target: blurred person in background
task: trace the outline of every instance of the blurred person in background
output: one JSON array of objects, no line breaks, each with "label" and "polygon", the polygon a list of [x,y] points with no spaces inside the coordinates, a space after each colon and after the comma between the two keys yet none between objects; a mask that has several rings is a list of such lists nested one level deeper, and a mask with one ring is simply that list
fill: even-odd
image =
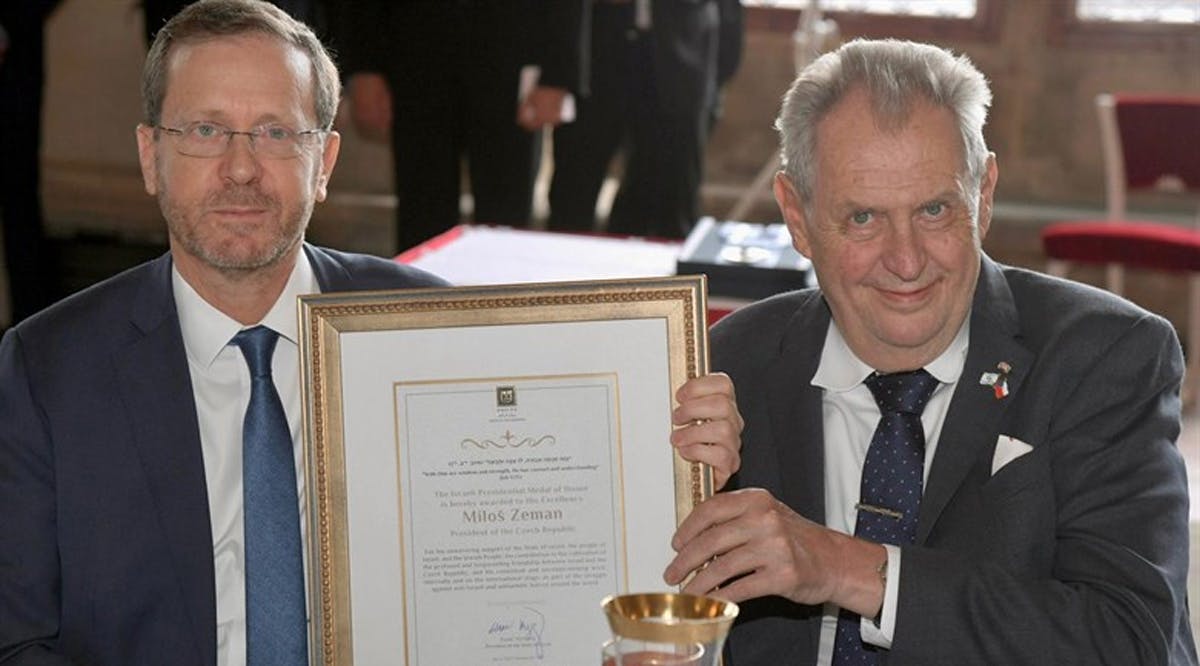
[{"label": "blurred person in background", "polygon": [[0,3],[0,222],[2,226],[11,310],[10,324],[14,324],[50,304],[58,294],[58,281],[55,260],[46,240],[41,202],[40,172],[41,119],[44,79],[44,23],[58,5],[60,0],[13,0]]},{"label": "blurred person in background", "polygon": [[336,49],[347,80],[347,97],[355,126],[363,137],[391,143],[397,204],[397,250],[405,250],[461,222],[460,187],[465,159],[474,205],[472,218],[477,222],[521,226],[530,223],[534,183],[540,163],[540,131],[517,124],[521,70],[530,64],[540,67],[536,98],[545,106],[547,94],[581,91],[586,0],[410,0],[365,0],[338,6],[330,11]]},{"label": "blurred person in background", "polygon": [[592,0],[589,60],[589,93],[577,101],[577,119],[556,127],[554,134],[554,172],[551,186],[549,229],[590,231],[595,226],[597,199],[615,153],[623,154],[623,174],[607,225],[607,232],[682,239],[699,217],[699,196],[706,141],[719,106],[721,86],[736,72],[741,56],[743,36],[742,9],[738,0]]}]

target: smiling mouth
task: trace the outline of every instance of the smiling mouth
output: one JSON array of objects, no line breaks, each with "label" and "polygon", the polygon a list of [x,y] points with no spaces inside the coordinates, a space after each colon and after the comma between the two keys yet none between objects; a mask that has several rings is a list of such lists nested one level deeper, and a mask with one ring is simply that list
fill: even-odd
[{"label": "smiling mouth", "polygon": [[879,291],[886,299],[897,302],[906,303],[911,303],[920,301],[927,297],[934,285],[931,283],[915,289],[897,290],[884,288],[880,288]]},{"label": "smiling mouth", "polygon": [[902,297],[920,294],[928,289],[928,285],[915,289],[903,290],[893,290],[885,289],[884,292]]}]

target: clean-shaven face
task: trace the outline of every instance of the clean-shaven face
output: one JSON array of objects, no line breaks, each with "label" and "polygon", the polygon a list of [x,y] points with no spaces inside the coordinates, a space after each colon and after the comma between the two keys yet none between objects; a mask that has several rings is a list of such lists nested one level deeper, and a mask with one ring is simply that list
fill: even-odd
[{"label": "clean-shaven face", "polygon": [[[867,364],[885,372],[919,368],[938,356],[951,343],[970,307],[980,267],[982,236],[987,232],[997,171],[990,157],[980,193],[962,191],[963,149],[957,124],[951,111],[919,101],[902,128],[880,129],[871,111],[866,91],[859,89],[848,93],[816,126],[816,164],[811,215],[806,215],[796,190],[782,177],[777,180],[776,193],[798,250],[811,259],[836,324],[854,352]],[[978,197],[979,222],[972,218],[968,196]]]}]

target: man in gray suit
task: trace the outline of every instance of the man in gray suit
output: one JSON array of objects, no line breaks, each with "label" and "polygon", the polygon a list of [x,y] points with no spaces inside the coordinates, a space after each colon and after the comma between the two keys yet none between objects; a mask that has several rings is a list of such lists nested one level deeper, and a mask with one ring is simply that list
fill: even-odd
[{"label": "man in gray suit", "polygon": [[[258,0],[199,0],[159,30],[144,70],[145,121],[136,131],[145,189],[158,198],[169,232],[170,252],[58,303],[15,326],[0,340],[0,664],[151,666],[299,666],[308,662],[301,549],[305,500],[296,298],[304,293],[443,285],[439,278],[384,259],[315,248],[302,240],[314,206],[324,199],[340,141],[331,127],[339,96],[338,72],[313,32],[272,5]],[[737,419],[728,378],[708,375],[681,387],[675,422],[696,424],[675,430],[671,441],[685,457],[715,464],[720,483],[737,467]]]},{"label": "man in gray suit", "polygon": [[[713,365],[733,377],[746,418],[741,468],[725,492],[698,507],[674,535],[677,557],[664,574],[670,584],[696,573],[684,591],[713,594],[743,603],[726,652],[731,666],[794,664],[1195,664],[1196,654],[1187,611],[1188,484],[1176,441],[1180,432],[1181,349],[1167,321],[1100,290],[997,264],[980,250],[990,222],[998,168],[981,135],[992,93],[972,63],[931,46],[893,41],[854,41],[814,62],[787,93],[779,120],[786,166],[775,181],[775,194],[798,250],[813,260],[820,288],[780,295],[736,312],[712,330]],[[893,407],[875,388],[920,377],[925,389],[915,406]]]}]

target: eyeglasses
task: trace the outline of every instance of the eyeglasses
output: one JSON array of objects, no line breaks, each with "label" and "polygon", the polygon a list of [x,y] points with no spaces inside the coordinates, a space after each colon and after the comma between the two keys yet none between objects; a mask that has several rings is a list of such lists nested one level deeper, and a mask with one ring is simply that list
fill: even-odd
[{"label": "eyeglasses", "polygon": [[222,156],[228,149],[234,135],[244,135],[248,137],[251,149],[256,154],[267,158],[282,159],[295,157],[327,131],[322,129],[294,130],[281,124],[271,124],[259,126],[246,131],[238,131],[212,121],[196,121],[179,128],[156,126],[157,130],[164,132],[177,138],[176,149],[181,155],[206,158]]}]

